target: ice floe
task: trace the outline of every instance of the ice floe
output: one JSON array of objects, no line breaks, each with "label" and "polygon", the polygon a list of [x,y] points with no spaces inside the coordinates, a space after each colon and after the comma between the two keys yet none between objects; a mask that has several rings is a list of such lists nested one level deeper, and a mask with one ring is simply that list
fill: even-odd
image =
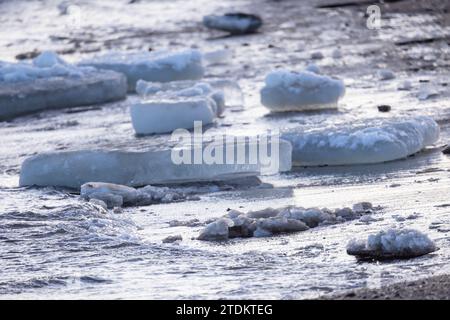
[{"label": "ice floe", "polygon": [[113,101],[125,98],[126,94],[126,79],[122,74],[110,71],[101,71],[91,67],[80,67],[72,65],[66,62],[53,52],[46,51],[37,56],[31,63],[27,62],[12,63],[0,62],[0,120],[7,119],[26,114],[49,109],[75,107],[83,105],[88,105]]},{"label": "ice floe", "polygon": [[343,81],[307,71],[299,72],[293,72],[281,70],[269,73],[266,77],[264,86],[261,91],[261,103],[274,112],[315,110],[337,108],[338,100],[345,94],[345,87]]},{"label": "ice floe", "polygon": [[[282,140],[274,145],[269,138],[266,142],[268,154],[263,157],[261,153],[255,158],[250,155],[251,144],[259,148],[259,140],[252,144],[233,139],[228,143],[220,146],[223,150],[222,159],[210,159],[210,153],[213,149],[210,144],[196,145],[181,144],[173,148],[153,150],[131,151],[125,150],[86,150],[46,153],[30,157],[24,161],[21,168],[19,185],[24,186],[55,186],[73,188],[78,188],[82,185],[89,182],[105,182],[137,187],[158,184],[163,184],[208,181],[225,181],[240,178],[257,176],[263,174],[273,174],[280,171],[287,171],[291,169],[292,146],[289,142]],[[234,159],[239,159],[237,153],[242,152],[243,156],[239,161],[227,162],[227,155],[230,151],[234,154]],[[274,154],[273,159],[269,152],[274,152],[275,148],[278,148],[279,159]],[[200,159],[198,164],[186,160]],[[234,148],[229,148],[231,143]]]},{"label": "ice floe", "polygon": [[[279,209],[267,208],[262,210],[245,213],[235,210],[231,210],[224,216],[208,224],[200,233],[198,239],[209,241],[221,241],[233,238],[260,237],[272,236],[276,234],[298,232],[321,226],[340,223],[357,219],[367,214],[372,214],[375,210],[370,203],[365,202],[354,205],[359,211],[355,211],[350,208],[343,208],[332,210],[325,208],[306,208],[293,206],[289,206]],[[360,210],[362,208],[366,210]]]},{"label": "ice floe", "polygon": [[210,51],[203,53],[203,58],[206,64],[211,65],[223,64],[231,60],[233,52],[229,49],[220,49],[218,50]]},{"label": "ice floe", "polygon": [[420,256],[433,252],[437,250],[435,243],[426,235],[416,230],[410,229],[390,229],[386,231],[381,231],[375,234],[369,235],[367,239],[363,240],[351,240],[347,246],[347,253],[362,258],[384,259],[409,258]]},{"label": "ice floe", "polygon": [[292,143],[293,149],[293,165],[305,166],[328,165],[339,165],[362,164],[384,162],[404,158],[421,150],[427,146],[436,142],[439,137],[439,126],[432,118],[424,116],[418,116],[410,118],[382,118],[370,119],[350,124],[331,125],[320,128],[305,129],[301,127],[286,130],[281,134],[282,138]]},{"label": "ice floe", "polygon": [[193,80],[202,79],[204,72],[204,68],[202,62],[202,54],[197,50],[185,50],[187,51],[175,52],[160,51],[150,52],[111,52],[79,62],[83,66],[92,66],[101,69],[111,70],[125,74],[128,79],[128,91],[134,91],[138,80],[143,80],[157,82],[165,82],[181,80]]},{"label": "ice floe", "polygon": [[239,34],[254,33],[261,27],[262,23],[262,19],[258,16],[250,14],[240,13],[227,13],[223,15],[208,15],[203,17],[203,22],[204,26],[211,29],[215,29],[231,33],[232,34]]}]

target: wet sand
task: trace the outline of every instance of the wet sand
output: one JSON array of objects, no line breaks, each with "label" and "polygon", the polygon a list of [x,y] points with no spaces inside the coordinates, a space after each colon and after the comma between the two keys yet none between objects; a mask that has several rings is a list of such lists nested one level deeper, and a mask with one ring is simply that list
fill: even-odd
[{"label": "wet sand", "polygon": [[383,300],[387,299],[398,300],[450,300],[450,275],[444,275],[434,276],[413,281],[401,282],[375,289],[371,289],[363,288],[329,296],[322,297],[322,299],[345,300]]}]

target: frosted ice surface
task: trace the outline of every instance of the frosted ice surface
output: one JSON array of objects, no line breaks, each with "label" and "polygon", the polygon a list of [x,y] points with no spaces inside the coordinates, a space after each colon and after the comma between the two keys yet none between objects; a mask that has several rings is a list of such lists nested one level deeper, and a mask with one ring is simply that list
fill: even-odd
[{"label": "frosted ice surface", "polygon": [[225,105],[229,107],[239,106],[243,106],[244,102],[244,99],[242,90],[237,82],[229,79],[203,79],[200,81],[187,80],[183,81],[174,81],[165,83],[149,82],[141,80],[136,83],[136,92],[143,97],[148,98],[157,94],[161,95],[166,92],[169,95],[178,95],[179,92],[186,89],[197,88],[202,88],[203,94],[208,94],[206,87],[207,88],[211,87],[213,93],[218,91],[223,93],[225,101]]},{"label": "frosted ice surface", "polygon": [[143,80],[157,82],[167,82],[179,80],[193,80],[202,79],[204,72],[204,68],[202,64],[202,54],[197,50],[187,50],[180,52],[168,52],[164,51],[146,52],[134,52],[130,53],[122,52],[111,52],[80,62],[80,65],[92,66],[101,69],[105,69],[120,72],[126,75],[128,82],[128,91],[135,91],[137,81],[141,79]]},{"label": "frosted ice surface", "polygon": [[[281,171],[287,171],[291,169],[291,156],[292,148],[289,142],[281,140],[279,144],[279,166],[272,168],[271,164],[263,163],[261,159],[251,160],[249,144],[245,144],[243,161],[234,161],[228,164],[225,158],[228,153],[228,149],[223,152],[222,163],[202,161],[198,164],[184,163],[176,164],[172,159],[172,149],[154,150],[135,152],[124,150],[86,150],[40,154],[27,159],[22,163],[19,185],[24,186],[56,186],[72,188],[78,188],[82,185],[89,182],[104,182],[136,187],[151,185],[206,181],[222,181],[245,177],[256,176],[262,174],[273,174],[272,169],[277,169]],[[207,145],[196,147],[175,147],[176,154],[189,154],[192,161],[197,153],[202,157],[207,154]],[[236,139],[233,149],[234,159],[236,160],[240,143]],[[268,145],[268,149],[272,150],[272,145]],[[228,148],[225,144],[224,148]]]},{"label": "frosted ice surface", "polygon": [[8,119],[22,115],[49,109],[65,108],[109,102],[125,98],[127,89],[126,79],[122,74],[110,71],[102,71],[89,67],[79,67],[68,64],[52,52],[43,52],[30,63],[25,62],[15,63],[0,63],[0,120]]},{"label": "frosted ice surface", "polygon": [[386,231],[381,231],[375,234],[369,235],[366,240],[351,240],[347,246],[347,254],[370,258],[407,258],[419,256],[433,252],[437,250],[435,243],[426,235],[416,230],[410,229],[390,229]]},{"label": "frosted ice surface", "polygon": [[280,137],[291,142],[293,147],[293,165],[307,166],[326,165],[341,165],[375,163],[389,161],[404,158],[421,150],[437,141],[440,132],[438,124],[431,118],[424,116],[408,118],[382,118],[370,119],[350,124],[332,125],[317,129],[305,129],[301,127],[285,130]]},{"label": "frosted ice surface", "polygon": [[202,125],[206,125],[212,123],[216,115],[216,111],[215,101],[206,97],[201,98],[191,98],[167,99],[162,101],[158,100],[144,101],[140,103],[132,105],[130,110],[133,127],[138,134],[169,133],[179,128],[190,129],[194,128],[194,121],[202,121]]},{"label": "frosted ice surface", "polygon": [[293,72],[281,70],[269,73],[266,77],[264,86],[261,91],[261,103],[272,111],[276,112],[289,111],[298,111],[337,108],[337,102],[345,94],[345,89],[343,81],[307,71],[299,72]]}]

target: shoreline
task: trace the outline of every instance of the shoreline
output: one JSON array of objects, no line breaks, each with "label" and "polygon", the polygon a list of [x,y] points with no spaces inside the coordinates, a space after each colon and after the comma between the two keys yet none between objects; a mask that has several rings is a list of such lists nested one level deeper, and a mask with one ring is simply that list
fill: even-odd
[{"label": "shoreline", "polygon": [[326,295],[319,298],[319,300],[418,300],[450,300],[450,274],[445,274],[443,275],[433,276],[417,280],[400,282],[378,288],[362,288],[348,291],[332,295]]}]

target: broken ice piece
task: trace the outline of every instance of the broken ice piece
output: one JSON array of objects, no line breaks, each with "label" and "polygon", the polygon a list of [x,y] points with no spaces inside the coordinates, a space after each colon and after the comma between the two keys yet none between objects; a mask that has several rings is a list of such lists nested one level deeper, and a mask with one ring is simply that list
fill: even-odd
[{"label": "broken ice piece", "polygon": [[40,54],[30,63],[23,62],[13,63],[0,62],[0,120],[6,120],[19,116],[49,109],[66,108],[103,103],[123,99],[126,95],[126,79],[122,74],[110,71],[102,71],[89,67],[78,67],[67,63],[54,53],[46,51]]},{"label": "broken ice piece", "polygon": [[189,50],[185,51],[172,53],[164,51],[146,52],[135,52],[131,53],[121,52],[112,52],[80,62],[81,66],[92,66],[101,69],[111,70],[125,74],[128,82],[128,91],[135,91],[136,82],[141,79],[148,81],[159,82],[165,82],[181,80],[194,80],[201,79],[204,73],[204,69],[202,63],[202,56],[200,52],[196,50]]},{"label": "broken ice piece", "polygon": [[227,13],[221,16],[217,15],[208,15],[203,17],[203,22],[204,26],[211,29],[215,29],[231,33],[232,34],[247,34],[256,32],[260,28],[262,24],[262,20],[259,16],[251,14],[242,13],[236,12],[238,13]]},{"label": "broken ice piece", "polygon": [[180,235],[176,235],[172,236],[169,236],[163,239],[162,242],[165,243],[173,243],[178,241],[182,241],[182,236]]},{"label": "broken ice piece", "polygon": [[94,182],[90,182],[82,185],[80,191],[80,196],[86,200],[96,199],[104,201],[107,205],[107,208],[120,207],[124,204],[135,204],[138,196],[137,190],[133,188],[122,185],[113,184],[111,183]]},{"label": "broken ice piece", "polygon": [[331,125],[327,127],[307,129],[301,127],[285,130],[281,135],[282,139],[292,142],[293,150],[293,165],[306,166],[363,164],[385,162],[404,158],[421,150],[437,141],[440,132],[438,124],[431,117],[421,116],[409,118],[393,118],[389,119],[383,118],[368,119],[350,124]]},{"label": "broken ice piece", "polygon": [[204,98],[197,98],[159,101],[155,100],[146,101],[132,105],[130,110],[133,127],[136,133],[140,135],[159,133],[169,133],[179,128],[190,129],[194,128],[194,121],[200,121],[206,125],[212,123],[216,115],[215,102],[206,97]]},{"label": "broken ice piece", "polygon": [[305,69],[305,70],[316,74],[321,74],[320,69],[316,64],[312,63],[308,65]]},{"label": "broken ice piece", "polygon": [[378,71],[378,75],[381,80],[390,80],[395,78],[395,74],[391,70],[387,69],[382,69]]},{"label": "broken ice piece", "polygon": [[265,86],[261,91],[261,103],[274,112],[293,111],[316,110],[333,108],[337,108],[337,102],[345,94],[345,89],[343,81],[320,75],[306,71],[297,73],[286,71],[274,71],[267,75],[265,81]]},{"label": "broken ice piece", "polygon": [[332,56],[334,59],[338,59],[342,58],[342,53],[340,49],[337,48],[332,51]]},{"label": "broken ice piece", "polygon": [[437,250],[435,243],[426,235],[416,230],[410,229],[390,229],[386,231],[381,231],[375,234],[369,235],[366,240],[351,240],[347,246],[347,253],[362,259],[384,259],[411,258],[424,255],[433,252]]}]

